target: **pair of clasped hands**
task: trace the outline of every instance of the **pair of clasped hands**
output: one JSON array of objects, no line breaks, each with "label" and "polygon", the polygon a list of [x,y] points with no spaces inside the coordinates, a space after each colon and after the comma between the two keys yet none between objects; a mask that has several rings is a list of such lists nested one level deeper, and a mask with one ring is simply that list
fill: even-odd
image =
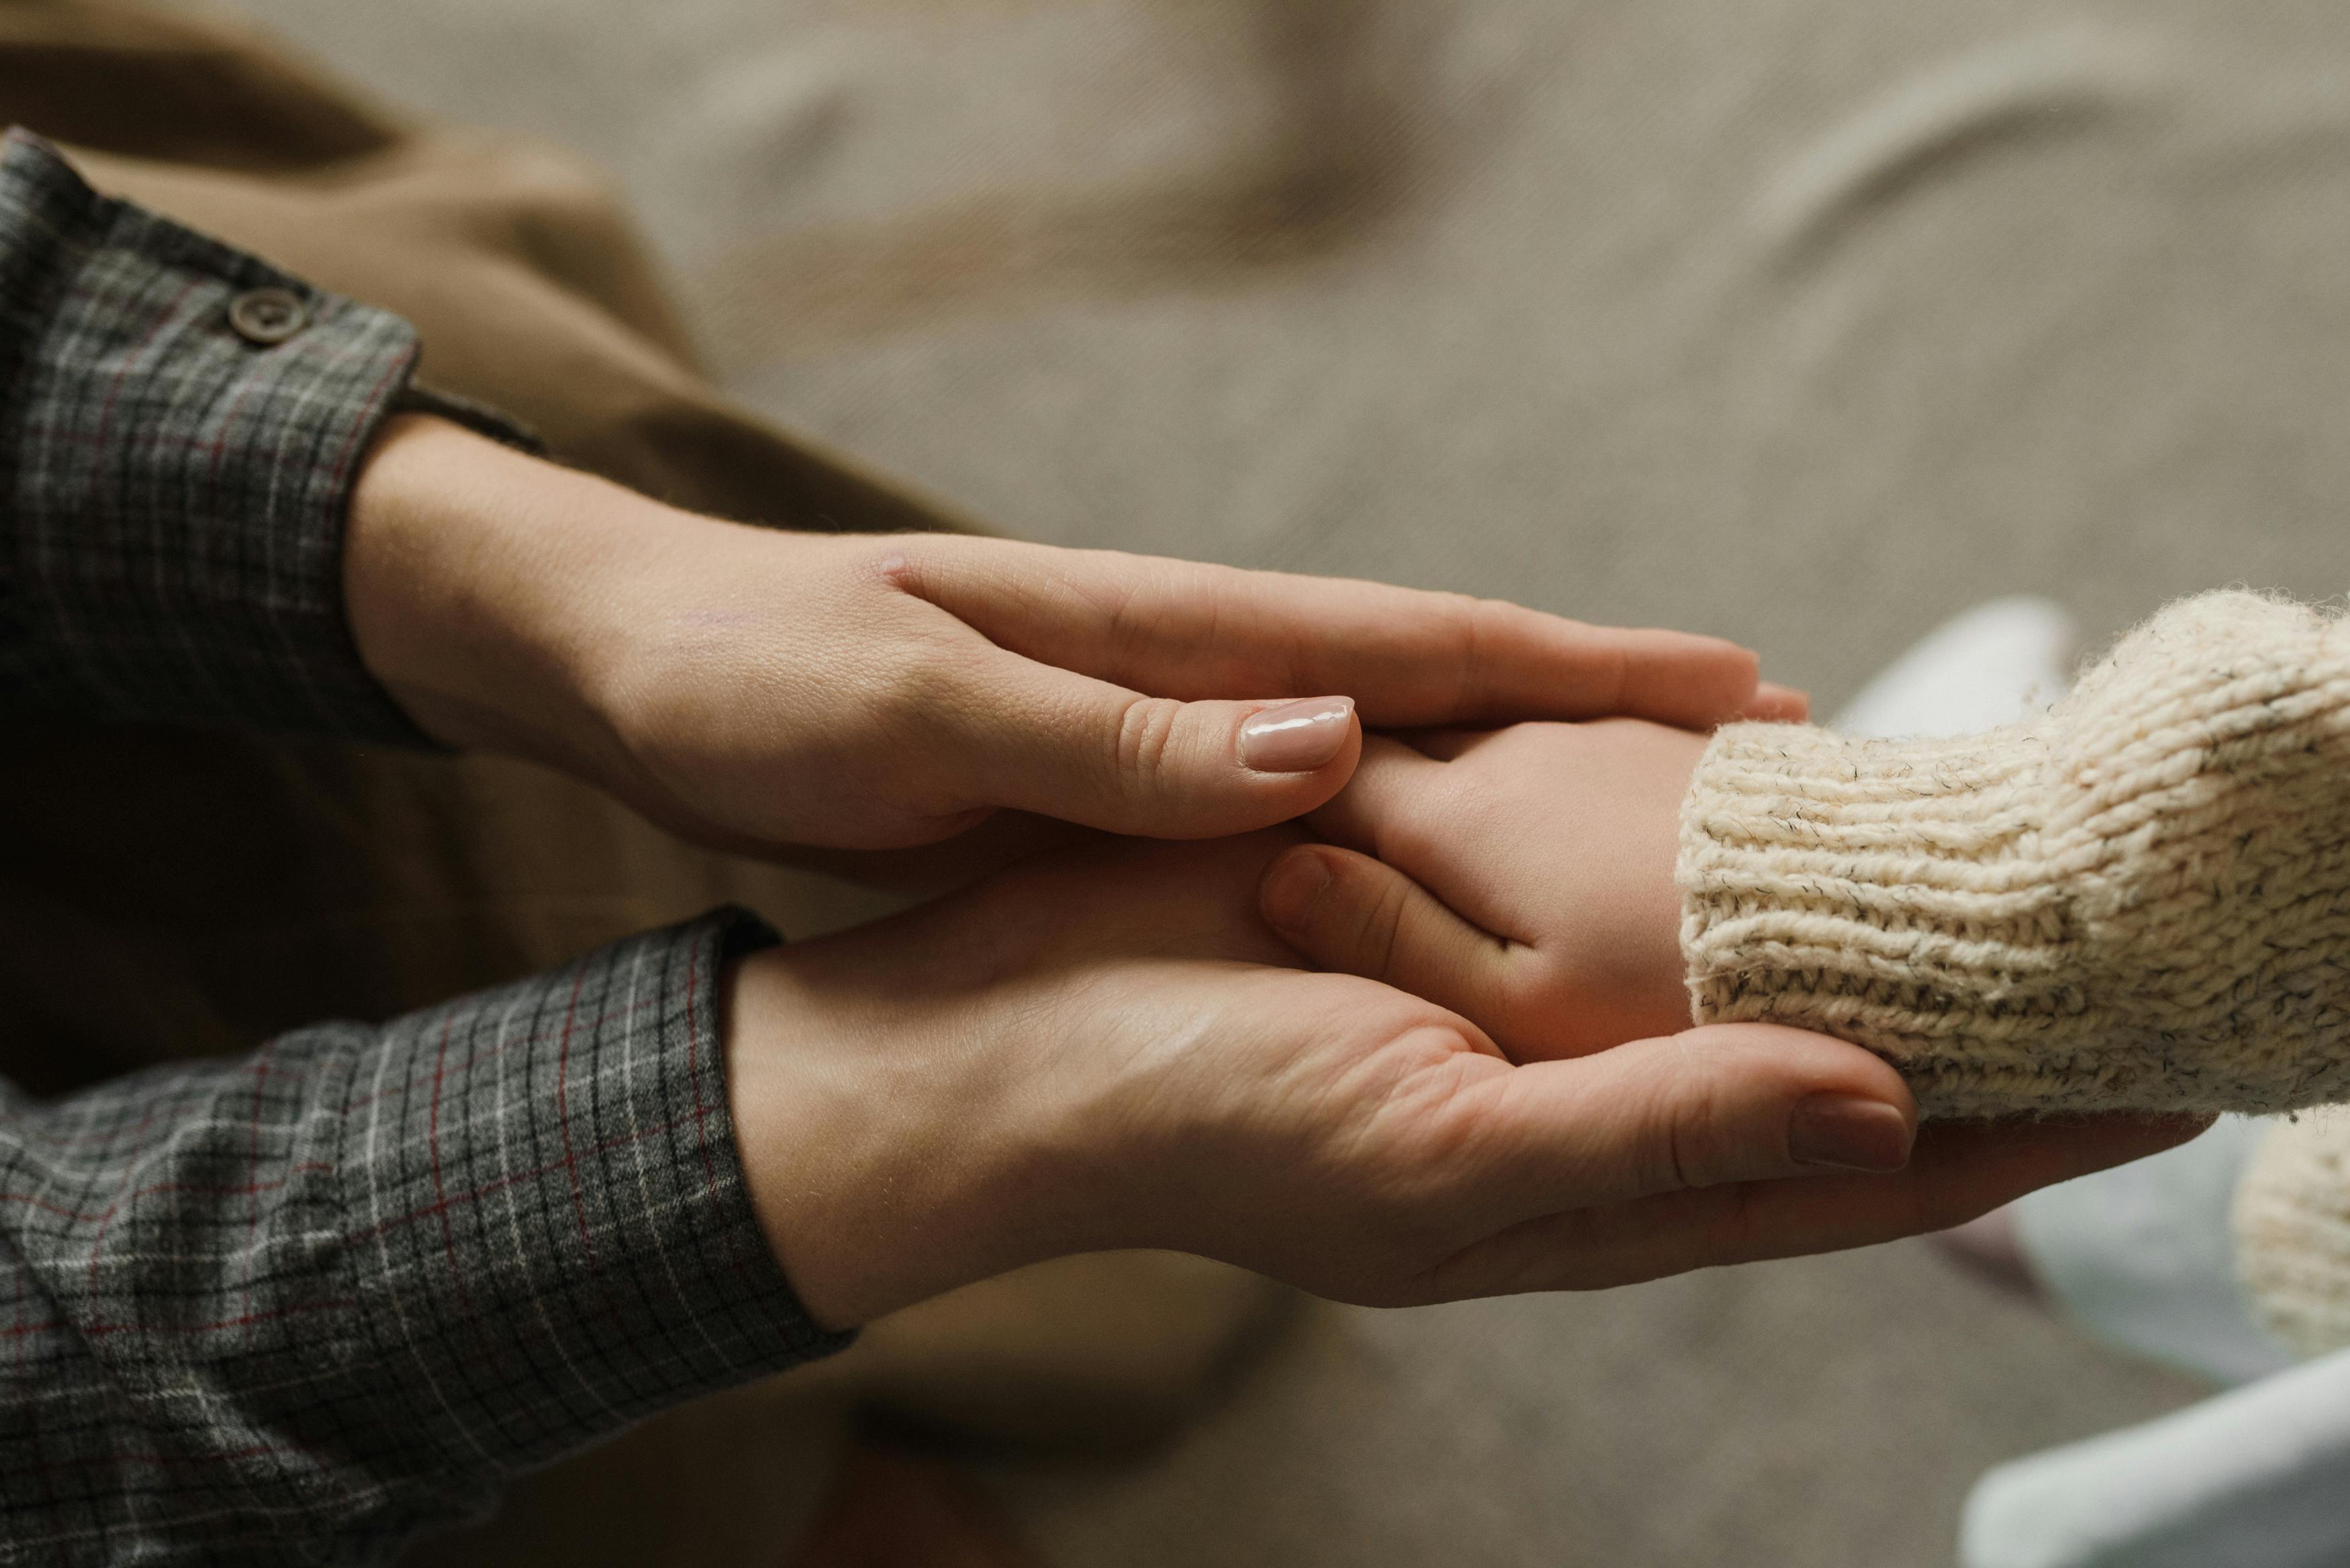
[{"label": "pair of clasped hands", "polygon": [[567,768],[693,840],[945,895],[876,925],[736,960],[722,992],[732,1111],[753,1210],[808,1311],[843,1327],[1023,1263],[1095,1249],[1170,1248],[1230,1261],[1344,1301],[1392,1304],[1629,1282],[1710,1265],[1862,1245],[1954,1224],[2033,1189],[2179,1142],[2195,1125],[2146,1119],[1926,1127],[1898,1073],[1861,1047],[1781,1026],[1688,1024],[1672,875],[1679,803],[1710,726],[1737,718],[1800,719],[1802,697],[1759,681],[1753,654],[1702,636],[1593,628],[1504,604],[1382,587],[959,536],[832,536],[761,530],[689,514],[421,417],[400,418],[375,447],[354,493],[344,570],[361,657],[428,733]]}]

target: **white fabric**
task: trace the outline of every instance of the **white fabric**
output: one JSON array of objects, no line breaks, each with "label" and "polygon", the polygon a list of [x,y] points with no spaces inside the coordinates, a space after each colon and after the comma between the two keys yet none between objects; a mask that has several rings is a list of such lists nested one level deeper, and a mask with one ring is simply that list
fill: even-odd
[{"label": "white fabric", "polygon": [[2043,597],[2018,596],[1990,601],[1941,624],[1875,678],[1837,715],[1830,727],[1847,736],[1886,739],[1962,736],[2013,722],[2064,694],[2079,638],[2078,623],[2062,606]]},{"label": "white fabric", "polygon": [[2165,1154],[2035,1192],[2013,1206],[2017,1239],[2039,1279],[2064,1310],[2091,1334],[2118,1345],[2226,1385],[2247,1383],[2293,1366],[2294,1359],[2254,1322],[2237,1283],[2230,1212],[2237,1179],[2269,1121],[2228,1116],[2199,1138]]},{"label": "white fabric", "polygon": [[1960,1552],[1964,1568],[2339,1568],[2350,1560],[2350,1351],[2260,1381],[2157,1420],[1995,1468],[1979,1483],[1966,1509]]}]

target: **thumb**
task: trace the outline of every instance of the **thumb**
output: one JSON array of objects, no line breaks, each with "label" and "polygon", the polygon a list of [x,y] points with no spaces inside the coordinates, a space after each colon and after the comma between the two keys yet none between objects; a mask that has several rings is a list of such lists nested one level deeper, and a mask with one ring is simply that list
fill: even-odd
[{"label": "thumb", "polygon": [[965,784],[976,805],[1016,808],[1111,832],[1169,838],[1211,838],[1260,829],[1314,810],[1343,788],[1360,755],[1361,734],[1351,696],[1280,701],[1181,701],[1153,697],[1003,652],[983,663],[953,711],[963,731],[953,752],[971,773]]},{"label": "thumb", "polygon": [[1269,927],[1297,952],[1318,968],[1370,978],[1444,1007],[1499,1034],[1513,991],[1513,970],[1524,961],[1531,950],[1497,940],[1467,921],[1403,873],[1370,857],[1332,846],[1309,843],[1293,846],[1271,862],[1260,881],[1259,908]]},{"label": "thumb", "polygon": [[1768,1024],[1723,1024],[1634,1043],[1577,1059],[1532,1064],[1490,1080],[1493,1190],[1509,1194],[1510,1211],[1492,1216],[1503,1223],[1663,1192],[1833,1171],[1891,1171],[1906,1166],[1916,1130],[1915,1099],[1893,1067],[1857,1045],[1806,1032]]}]

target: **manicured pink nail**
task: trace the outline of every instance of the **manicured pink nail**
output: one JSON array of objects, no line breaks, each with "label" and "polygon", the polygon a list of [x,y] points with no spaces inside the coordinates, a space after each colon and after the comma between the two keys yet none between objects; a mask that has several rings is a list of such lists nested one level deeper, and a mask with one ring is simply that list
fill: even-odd
[{"label": "manicured pink nail", "polygon": [[1901,1169],[1908,1161],[1913,1134],[1900,1110],[1884,1102],[1849,1094],[1824,1093],[1806,1096],[1794,1107],[1788,1126],[1788,1154],[1798,1164],[1840,1169],[1882,1173]]},{"label": "manicured pink nail", "polygon": [[1343,747],[1350,732],[1355,701],[1349,697],[1339,696],[1295,701],[1258,711],[1243,723],[1239,732],[1238,753],[1243,767],[1263,773],[1299,773],[1314,771],[1330,762]]}]

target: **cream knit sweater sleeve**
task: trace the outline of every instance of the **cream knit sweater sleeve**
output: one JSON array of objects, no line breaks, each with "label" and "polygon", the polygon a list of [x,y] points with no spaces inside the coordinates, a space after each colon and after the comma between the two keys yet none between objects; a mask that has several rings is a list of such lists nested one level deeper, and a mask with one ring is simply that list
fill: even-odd
[{"label": "cream knit sweater sleeve", "polygon": [[1743,724],[1719,732],[1698,767],[1681,817],[1682,947],[1698,1021],[1763,1020],[1820,1030],[1867,1045],[1904,1071],[1928,1116],[2126,1109],[2275,1111],[2350,1097],[2350,624],[2335,615],[2235,591],[2177,603],[2129,636],[2041,720],[1960,741],[1850,741],[1813,726]]}]

